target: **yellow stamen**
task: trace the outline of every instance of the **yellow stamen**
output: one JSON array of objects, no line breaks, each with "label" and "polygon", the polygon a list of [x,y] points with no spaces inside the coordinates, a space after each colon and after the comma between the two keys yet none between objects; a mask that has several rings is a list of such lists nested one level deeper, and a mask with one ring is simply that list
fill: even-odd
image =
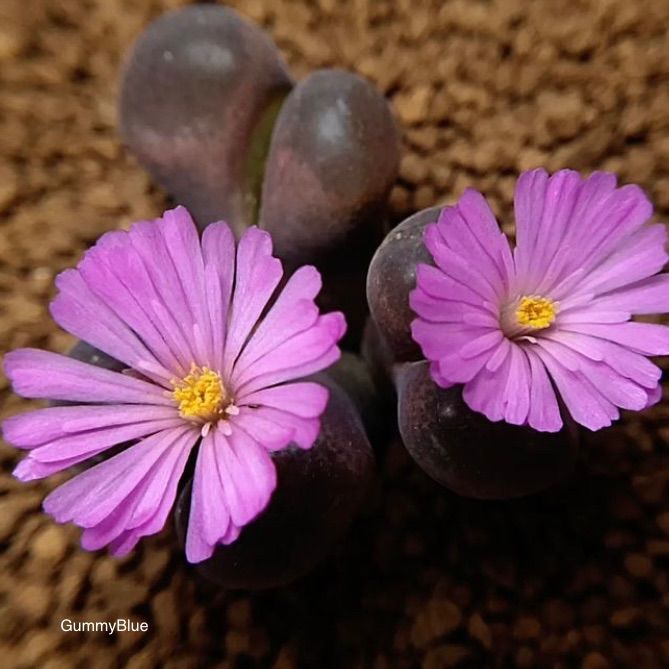
[{"label": "yellow stamen", "polygon": [[522,296],[516,311],[516,319],[519,325],[535,329],[543,329],[548,327],[554,322],[557,312],[557,305],[552,300],[539,296]]},{"label": "yellow stamen", "polygon": [[179,413],[184,418],[207,423],[216,421],[223,416],[232,403],[227,394],[220,375],[207,367],[199,367],[192,363],[189,375],[180,380],[172,380],[173,387],[172,398],[178,403]]}]

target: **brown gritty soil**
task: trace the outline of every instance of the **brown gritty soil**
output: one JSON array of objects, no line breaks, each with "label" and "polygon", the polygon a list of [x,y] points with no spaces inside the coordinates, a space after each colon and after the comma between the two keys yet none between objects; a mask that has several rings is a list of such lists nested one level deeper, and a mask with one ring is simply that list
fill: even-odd
[{"label": "brown gritty soil", "polygon": [[[78,549],[78,530],[55,525],[40,513],[40,500],[59,480],[21,486],[8,475],[17,454],[2,445],[3,474],[0,483],[0,664],[12,668],[129,667],[303,668],[442,669],[453,667],[656,668],[669,666],[669,406],[667,402],[589,440],[584,460],[573,480],[558,490],[511,503],[476,503],[448,494],[429,481],[396,445],[390,450],[364,514],[336,555],[303,581],[285,589],[253,595],[218,592],[197,580],[176,548],[169,528],[122,561]],[[514,179],[520,170],[542,164],[549,168],[610,169],[646,188],[666,221],[669,210],[669,3],[664,0],[523,1],[311,0],[237,0],[231,4],[269,29],[298,77],[317,67],[340,66],[360,71],[388,94],[405,133],[401,178],[391,197],[396,220],[418,208],[453,199],[469,184],[486,191],[498,213],[508,219]],[[29,345],[64,351],[72,341],[52,324],[46,306],[55,273],[71,265],[102,232],[159,212],[165,200],[119,144],[115,131],[116,82],[121,56],[150,18],[182,2],[163,0],[1,0],[0,11],[0,349]],[[120,617],[149,622],[147,634],[62,633],[60,620],[112,620]],[[0,383],[3,417],[24,405],[10,395],[4,378]]]}]

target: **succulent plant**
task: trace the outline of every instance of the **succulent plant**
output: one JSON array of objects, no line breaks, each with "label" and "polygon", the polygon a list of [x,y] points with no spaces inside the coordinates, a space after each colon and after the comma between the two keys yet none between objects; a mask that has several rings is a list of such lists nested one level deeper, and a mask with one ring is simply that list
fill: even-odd
[{"label": "succulent plant", "polygon": [[372,258],[368,271],[366,289],[371,316],[378,332],[382,333],[383,346],[387,348],[389,354],[395,362],[418,360],[423,358],[420,348],[412,337],[410,327],[414,314],[409,305],[409,294],[416,286],[416,268],[419,263],[431,264],[432,260],[424,244],[423,233],[427,225],[437,220],[441,208],[433,207],[418,212],[406,219],[388,233]]},{"label": "succulent plant", "polygon": [[461,495],[484,499],[500,499],[522,496],[550,487],[564,477],[573,466],[578,444],[578,429],[565,418],[566,427],[554,434],[538,432],[528,427],[490,421],[484,415],[469,408],[463,399],[461,384],[444,390],[436,384],[429,371],[430,366],[412,335],[411,325],[416,316],[410,305],[410,294],[416,286],[416,271],[419,264],[433,265],[433,259],[424,242],[424,233],[427,226],[438,219],[441,209],[435,206],[415,213],[389,232],[372,259],[367,278],[367,293],[371,316],[363,342],[363,352],[373,370],[378,387],[393,386],[397,403],[400,434],[407,449],[419,466],[436,481]]},{"label": "succulent plant", "polygon": [[461,385],[443,389],[436,385],[430,375],[428,362],[422,361],[403,365],[397,376],[399,427],[402,439],[408,451],[425,472],[438,482],[460,495],[483,499],[497,499],[518,497],[540,491],[556,483],[572,470],[577,444],[577,427],[572,423],[556,433],[541,433],[527,426],[517,426],[502,422],[492,422],[483,415],[470,409],[463,400]]},{"label": "succulent plant", "polygon": [[324,309],[342,309],[349,323],[347,344],[357,346],[367,312],[364,289],[367,264],[383,235],[387,196],[397,175],[399,156],[398,132],[386,100],[368,81],[343,70],[320,70],[294,86],[276,48],[261,30],[241,18],[232,10],[218,6],[191,6],[167,14],[151,24],[139,39],[125,67],[121,85],[120,128],[124,142],[168,194],[191,211],[201,227],[214,220],[226,219],[238,233],[254,223],[272,233],[277,254],[291,268],[301,264],[316,264],[323,275],[324,287],[319,300]]},{"label": "succulent plant", "polygon": [[274,120],[283,100],[292,87],[292,81],[274,44],[261,29],[243,19],[231,9],[219,6],[197,5],[167,13],[150,24],[138,40],[123,71],[120,101],[120,130],[123,140],[156,181],[176,200],[187,207],[201,227],[214,220],[225,219],[238,233],[256,220],[265,157]]},{"label": "succulent plant", "polygon": [[386,101],[368,82],[356,75],[342,70],[322,70],[314,73],[298,84],[286,99],[278,116],[272,137],[265,173],[259,223],[273,235],[277,253],[287,261],[303,262],[307,259],[328,259],[333,251],[345,245],[349,260],[362,250],[370,256],[382,237],[386,200],[397,174],[398,158],[397,131]]}]

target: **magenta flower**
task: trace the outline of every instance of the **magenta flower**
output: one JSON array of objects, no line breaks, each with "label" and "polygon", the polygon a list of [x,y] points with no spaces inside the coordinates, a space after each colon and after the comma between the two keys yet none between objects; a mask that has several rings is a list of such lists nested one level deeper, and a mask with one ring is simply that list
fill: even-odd
[{"label": "magenta flower", "polygon": [[617,187],[615,175],[597,172],[585,179],[569,169],[550,176],[543,170],[533,170],[520,176],[515,193],[517,244],[513,252],[482,195],[469,188],[454,207],[444,208],[437,223],[426,228],[425,241],[437,267],[422,265],[417,268],[417,286],[409,298],[417,317],[412,324],[412,334],[431,363],[432,378],[442,388],[464,383],[463,398],[469,406],[492,420],[527,425],[542,431],[558,431],[562,424],[557,394],[575,421],[595,431],[619,418],[619,408],[639,410],[659,401],[661,371],[646,356],[669,354],[669,326],[629,321],[633,315],[659,313],[669,310],[669,275],[659,273],[667,261],[665,225],[646,225],[653,212],[651,204],[637,185]]},{"label": "magenta flower", "polygon": [[43,508],[59,522],[73,522],[84,528],[81,545],[91,550],[108,545],[115,555],[127,554],[142,536],[158,532],[164,525],[175,498],[178,483],[191,452],[199,441],[185,554],[190,562],[208,559],[217,543],[229,544],[266,507],[277,482],[271,453],[293,444],[308,450],[320,431],[319,419],[328,401],[328,391],[317,383],[297,380],[328,367],[341,355],[337,345],[346,327],[341,313],[320,315],[314,301],[322,283],[315,267],[299,268],[272,300],[283,273],[280,261],[273,256],[270,235],[253,227],[245,232],[237,246],[226,223],[209,224],[200,240],[188,212],[181,206],[155,221],[137,223],[127,232],[106,233],[75,268],[57,277],[58,294],[51,306],[52,316],[63,328],[128,366],[126,373],[113,372],[49,352],[23,348],[5,355],[4,370],[21,396],[66,401],[77,405],[38,409],[4,421],[4,438],[17,447],[30,449],[13,474],[22,481],[43,478],[131,440],[140,441],[69,480],[46,497]]}]

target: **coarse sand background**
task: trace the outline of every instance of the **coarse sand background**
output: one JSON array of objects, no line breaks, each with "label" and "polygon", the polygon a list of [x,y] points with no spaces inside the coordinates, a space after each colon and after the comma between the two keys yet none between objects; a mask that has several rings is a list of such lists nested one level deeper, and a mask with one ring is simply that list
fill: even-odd
[{"label": "coarse sand background", "polygon": [[[627,417],[620,426],[589,439],[583,465],[570,483],[549,493],[509,503],[479,503],[456,498],[430,482],[396,445],[390,450],[365,511],[334,557],[297,585],[254,595],[218,592],[195,578],[175,544],[171,529],[143,542],[131,556],[121,561],[79,549],[77,529],[55,525],[40,512],[41,498],[58,480],[21,486],[8,475],[17,455],[6,446],[0,447],[3,469],[0,487],[0,665],[12,669],[196,667],[277,669],[511,667],[655,669],[669,665],[669,404],[665,403],[640,416]],[[514,179],[521,170],[535,166],[610,169],[647,189],[665,220],[669,218],[669,6],[668,0],[523,1],[359,0],[238,0],[230,4],[269,29],[298,78],[318,67],[341,66],[364,74],[389,96],[405,136],[401,177],[391,196],[394,221],[419,208],[454,200],[468,184],[482,189],[508,224]],[[115,128],[117,81],[122,56],[149,19],[182,2],[164,0],[0,0],[0,349],[33,345],[63,352],[73,342],[50,321],[47,308],[55,273],[71,265],[102,232],[161,212],[166,200],[119,144]],[[147,621],[147,634],[62,633],[60,620],[113,620],[119,617]],[[26,406],[10,395],[5,379],[0,381],[2,416]]]}]

